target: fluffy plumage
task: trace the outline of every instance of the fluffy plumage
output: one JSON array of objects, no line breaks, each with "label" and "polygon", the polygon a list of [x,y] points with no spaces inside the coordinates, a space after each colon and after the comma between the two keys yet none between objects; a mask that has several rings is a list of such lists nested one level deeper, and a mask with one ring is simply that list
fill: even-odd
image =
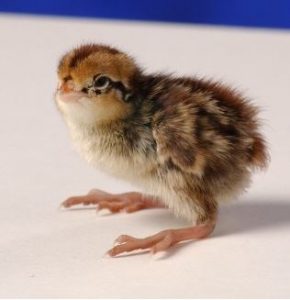
[{"label": "fluffy plumage", "polygon": [[[148,75],[143,72],[129,56],[116,49],[101,45],[84,45],[69,52],[61,59],[58,69],[60,87],[56,95],[56,102],[68,126],[75,145],[88,162],[114,175],[143,187],[145,192],[149,193],[162,201],[178,215],[192,221],[196,218],[199,223],[215,219],[219,202],[235,196],[248,186],[252,170],[266,167],[268,158],[265,142],[261,134],[257,115],[258,109],[237,92],[221,83],[195,78],[179,78],[157,74]],[[94,80],[101,75],[106,77],[108,86],[102,90],[98,89]],[[63,91],[71,88],[72,92],[67,98]]]}]

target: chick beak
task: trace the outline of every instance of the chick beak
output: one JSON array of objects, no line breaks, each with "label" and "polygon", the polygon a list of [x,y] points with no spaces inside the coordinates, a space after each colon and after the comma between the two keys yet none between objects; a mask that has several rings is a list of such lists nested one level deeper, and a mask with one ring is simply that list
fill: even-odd
[{"label": "chick beak", "polygon": [[63,82],[62,84],[61,82],[58,88],[61,93],[66,93],[73,92],[74,90],[72,84],[68,82]]},{"label": "chick beak", "polygon": [[79,100],[83,97],[83,93],[76,90],[75,86],[73,81],[68,81],[64,82],[59,82],[57,89],[57,93],[56,94],[59,100],[66,102],[75,102]]}]

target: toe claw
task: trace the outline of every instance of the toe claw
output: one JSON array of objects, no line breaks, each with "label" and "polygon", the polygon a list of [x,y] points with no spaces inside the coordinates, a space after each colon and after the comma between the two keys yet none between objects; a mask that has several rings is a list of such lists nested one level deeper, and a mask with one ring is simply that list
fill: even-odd
[{"label": "toe claw", "polygon": [[108,257],[114,257],[118,254],[115,253],[115,247],[111,248],[108,252],[107,250],[107,253],[106,253]]},{"label": "toe claw", "polygon": [[103,256],[104,259],[111,258],[112,257],[107,251]]},{"label": "toe claw", "polygon": [[105,208],[102,209],[98,210],[97,209],[97,214],[100,216],[107,216],[112,214],[112,213],[109,209]]},{"label": "toe claw", "polygon": [[69,206],[69,204],[67,200],[65,201],[63,201],[60,205],[59,207],[66,208],[70,207]]},{"label": "toe claw", "polygon": [[113,244],[114,247],[121,245],[125,243],[126,243],[126,241],[121,239],[121,237],[120,237],[116,239]]},{"label": "toe claw", "polygon": [[164,258],[167,254],[167,252],[165,251],[159,251],[152,254],[152,259],[155,260],[159,260]]},{"label": "toe claw", "polygon": [[114,242],[114,244],[122,244],[126,242],[134,239],[134,238],[128,235],[120,235]]},{"label": "toe claw", "polygon": [[61,207],[66,208],[70,208],[72,206],[69,202],[65,202],[61,204]]},{"label": "toe claw", "polygon": [[95,189],[91,189],[88,193],[88,195],[92,195],[97,193],[99,190]]},{"label": "toe claw", "polygon": [[113,243],[113,247],[118,246],[123,244],[123,242],[116,241]]}]

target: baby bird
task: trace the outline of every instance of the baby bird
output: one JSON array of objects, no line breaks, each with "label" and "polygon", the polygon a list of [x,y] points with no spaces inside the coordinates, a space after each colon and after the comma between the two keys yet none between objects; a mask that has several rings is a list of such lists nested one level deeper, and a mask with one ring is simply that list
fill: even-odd
[{"label": "baby bird", "polygon": [[114,247],[107,252],[111,256],[139,249],[148,249],[154,254],[163,252],[179,242],[204,238],[210,235],[215,227],[219,203],[235,196],[248,187],[252,170],[267,167],[268,157],[265,142],[259,130],[258,110],[236,91],[220,83],[196,78],[176,77],[159,74],[145,74],[130,56],[112,47],[96,44],[87,44],[74,49],[65,54],[60,61],[58,68],[59,83],[55,97],[57,106],[64,118],[75,146],[84,158],[91,164],[112,175],[126,180],[142,188],[145,194],[135,192],[120,194],[111,194],[98,190],[93,190],[84,196],[72,197],[63,202],[64,208],[79,204],[97,204],[99,209],[107,209],[113,213],[121,211],[133,212],[138,210],[157,207],[168,207],[178,216],[186,219],[191,223],[190,227],[179,229],[168,229],[151,236],[141,239],[126,235],[122,235],[117,239]]}]

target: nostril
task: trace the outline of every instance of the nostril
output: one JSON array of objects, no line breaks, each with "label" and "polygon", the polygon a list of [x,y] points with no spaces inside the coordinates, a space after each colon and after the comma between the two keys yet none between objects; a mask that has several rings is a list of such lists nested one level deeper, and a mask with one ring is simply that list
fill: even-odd
[{"label": "nostril", "polygon": [[69,74],[69,76],[67,76],[63,78],[64,82],[66,82],[73,79],[72,78]]}]

